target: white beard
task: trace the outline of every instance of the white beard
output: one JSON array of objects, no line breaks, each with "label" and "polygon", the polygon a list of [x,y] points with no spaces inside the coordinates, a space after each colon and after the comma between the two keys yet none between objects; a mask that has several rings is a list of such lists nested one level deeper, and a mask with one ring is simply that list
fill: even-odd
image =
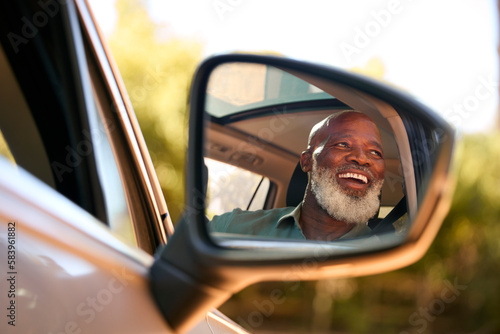
[{"label": "white beard", "polygon": [[[311,174],[311,190],[321,208],[322,208],[334,219],[348,223],[357,224],[366,224],[368,220],[376,214],[380,206],[380,201],[379,197],[384,180],[373,180],[365,194],[349,194],[347,190],[342,188],[336,178],[336,174],[346,167],[340,167],[335,170],[324,168],[318,168],[316,160],[313,157],[313,164]],[[370,173],[365,167],[355,166],[358,169]],[[348,168],[354,168],[351,164]]]}]

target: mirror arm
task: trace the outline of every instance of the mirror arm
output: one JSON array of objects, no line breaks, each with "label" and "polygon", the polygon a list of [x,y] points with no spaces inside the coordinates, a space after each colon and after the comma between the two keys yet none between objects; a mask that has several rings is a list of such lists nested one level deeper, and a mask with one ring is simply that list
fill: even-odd
[{"label": "mirror arm", "polygon": [[232,293],[208,285],[203,278],[211,276],[206,266],[200,265],[192,251],[188,225],[184,220],[177,225],[176,231],[165,247],[158,253],[160,257],[153,263],[150,272],[150,288],[159,308],[170,327],[176,332],[185,332],[199,321],[207,311],[218,306],[230,297]]}]

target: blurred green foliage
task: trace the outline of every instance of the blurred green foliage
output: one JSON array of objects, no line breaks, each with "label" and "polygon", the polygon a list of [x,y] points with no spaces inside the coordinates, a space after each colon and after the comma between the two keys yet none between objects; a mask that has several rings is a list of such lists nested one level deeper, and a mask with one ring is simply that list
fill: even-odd
[{"label": "blurred green foliage", "polygon": [[116,5],[118,16],[117,24],[109,40],[110,47],[123,79],[155,167],[173,222],[177,220],[184,207],[184,175],[188,133],[187,129],[188,117],[187,105],[189,90],[194,72],[201,59],[202,46],[198,42],[168,38],[168,26],[158,24],[151,21],[143,1],[137,0],[117,0]]},{"label": "blurred green foliage", "polygon": [[[500,333],[500,282],[498,276],[500,266],[500,133],[465,135],[456,152],[455,170],[457,181],[455,193],[450,211],[436,239],[422,260],[406,268],[375,276],[316,282],[267,282],[251,286],[232,297],[220,309],[238,323],[254,332],[419,333]],[[179,216],[184,204],[184,170],[187,139],[187,99],[192,76],[201,58],[201,47],[198,42],[163,38],[158,34],[169,29],[151,22],[141,0],[117,0],[118,25],[110,39],[110,45],[128,91],[152,158],[173,219]],[[384,69],[377,65],[377,73]]]}]

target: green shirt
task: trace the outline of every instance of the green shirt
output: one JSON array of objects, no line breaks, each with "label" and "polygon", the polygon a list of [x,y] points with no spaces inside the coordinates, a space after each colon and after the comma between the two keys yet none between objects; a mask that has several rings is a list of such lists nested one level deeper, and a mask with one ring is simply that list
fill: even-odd
[{"label": "green shirt", "polygon": [[[238,208],[230,212],[218,216],[214,216],[209,225],[211,232],[217,232],[261,236],[273,238],[277,238],[305,240],[306,239],[300,227],[299,222],[301,212],[302,204],[300,204],[296,207],[277,208],[268,210],[245,211]],[[371,234],[371,230],[366,224],[357,224],[347,233],[334,240],[358,238],[356,237],[367,236]]]}]

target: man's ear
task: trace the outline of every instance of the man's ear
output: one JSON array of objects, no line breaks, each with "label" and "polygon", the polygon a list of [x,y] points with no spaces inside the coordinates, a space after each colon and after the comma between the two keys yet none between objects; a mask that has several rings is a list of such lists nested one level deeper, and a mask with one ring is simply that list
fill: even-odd
[{"label": "man's ear", "polygon": [[310,151],[308,149],[307,151],[303,151],[301,155],[300,162],[302,171],[306,172],[306,173],[312,170],[312,155]]}]

